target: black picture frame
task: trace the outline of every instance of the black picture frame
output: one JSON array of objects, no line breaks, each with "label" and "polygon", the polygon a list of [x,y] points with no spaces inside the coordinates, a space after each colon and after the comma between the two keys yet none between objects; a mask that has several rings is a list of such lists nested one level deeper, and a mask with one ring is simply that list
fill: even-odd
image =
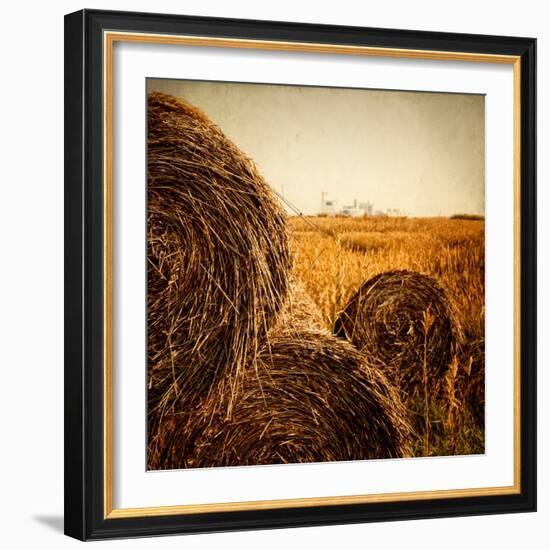
[{"label": "black picture frame", "polygon": [[[536,39],[525,38],[350,27],[139,13],[84,10],[65,16],[65,436],[65,534],[81,540],[321,525],[536,511],[536,120]],[[520,385],[520,491],[515,494],[429,499],[287,508],[131,517],[105,517],[104,428],[104,211],[103,207],[104,133],[103,119],[104,81],[103,35],[106,30],[113,31],[336,45],[517,56],[521,67],[520,188]]]}]

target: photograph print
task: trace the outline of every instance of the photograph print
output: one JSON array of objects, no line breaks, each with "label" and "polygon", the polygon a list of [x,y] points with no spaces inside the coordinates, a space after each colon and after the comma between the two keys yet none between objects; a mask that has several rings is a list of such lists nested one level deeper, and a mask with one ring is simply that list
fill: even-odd
[{"label": "photograph print", "polygon": [[485,99],[484,95],[202,81],[147,79],[147,470],[161,470],[292,464],[485,454]]}]

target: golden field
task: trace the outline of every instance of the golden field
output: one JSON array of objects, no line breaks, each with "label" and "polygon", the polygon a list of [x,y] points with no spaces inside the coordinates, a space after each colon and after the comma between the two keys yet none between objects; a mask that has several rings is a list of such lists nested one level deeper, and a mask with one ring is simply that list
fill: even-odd
[{"label": "golden field", "polygon": [[[442,284],[456,307],[467,344],[484,341],[484,246],[484,220],[462,216],[454,218],[402,218],[382,217],[356,218],[334,217],[290,217],[291,243],[294,259],[294,275],[302,284],[320,309],[327,329],[332,330],[334,321],[347,302],[366,280],[384,271],[404,269],[420,272],[434,277]],[[484,453],[484,426],[473,421],[467,405],[463,380],[468,378],[473,360],[466,354],[457,358],[458,375],[447,386],[447,395],[430,400],[430,455]],[[420,428],[414,454],[426,455]],[[420,416],[424,404],[418,403],[411,406],[411,414]]]}]

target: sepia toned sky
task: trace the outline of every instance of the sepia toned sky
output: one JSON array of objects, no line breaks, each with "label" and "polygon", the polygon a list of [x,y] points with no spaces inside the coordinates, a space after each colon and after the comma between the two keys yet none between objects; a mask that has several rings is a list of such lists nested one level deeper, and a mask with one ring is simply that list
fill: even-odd
[{"label": "sepia toned sky", "polygon": [[457,213],[484,214],[485,144],[485,115],[484,96],[472,95],[273,85],[148,79],[148,90],[165,92],[182,98],[202,109],[245,154],[253,159],[269,184],[305,214],[317,214],[320,208],[322,192],[341,205],[370,201],[376,210],[399,209],[402,213],[413,216],[445,216]]}]

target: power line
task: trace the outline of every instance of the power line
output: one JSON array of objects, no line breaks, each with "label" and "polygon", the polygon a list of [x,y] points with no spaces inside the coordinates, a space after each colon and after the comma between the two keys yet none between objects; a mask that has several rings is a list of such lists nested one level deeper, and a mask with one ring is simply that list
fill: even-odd
[{"label": "power line", "polygon": [[323,233],[332,237],[335,237],[334,233],[314,223],[311,219],[307,218],[303,212],[282,195],[273,188],[273,191],[294,213],[300,217],[307,223],[315,229]]}]

